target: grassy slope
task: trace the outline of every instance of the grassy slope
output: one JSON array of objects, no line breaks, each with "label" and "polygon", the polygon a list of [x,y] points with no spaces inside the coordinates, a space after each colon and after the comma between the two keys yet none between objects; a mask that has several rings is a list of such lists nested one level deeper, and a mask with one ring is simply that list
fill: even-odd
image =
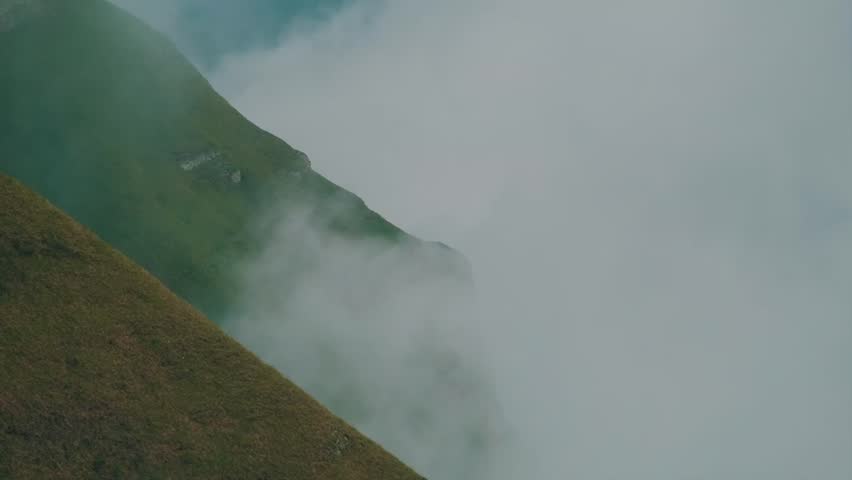
[{"label": "grassy slope", "polygon": [[[304,156],[282,141],[254,126],[222,99],[166,38],[104,0],[0,0],[0,18],[5,4],[45,6],[9,30],[0,29],[0,171],[16,177],[154,275],[178,295],[220,324],[228,317],[227,306],[240,305],[240,282],[233,269],[258,251],[263,242],[251,225],[273,204],[277,210],[306,205],[316,214],[318,222],[357,238],[379,238],[396,242],[421,244],[370,210],[356,197],[313,172]],[[350,391],[340,395],[338,385],[331,384],[311,390],[327,405],[350,421],[362,426],[378,421],[362,413],[364,398]],[[220,152],[229,168],[239,169],[243,179],[236,185],[215,169],[181,170],[178,161],[182,157],[211,151]],[[411,262],[409,274],[428,276],[437,269],[453,268],[459,258],[447,249],[427,249],[446,253],[447,262],[438,254]],[[450,402],[476,408],[490,399],[490,394],[478,392]],[[391,275],[383,284],[380,278],[368,287],[378,292],[394,293],[399,275]],[[435,358],[435,369],[453,359],[451,353],[439,348],[423,354]],[[435,388],[449,395],[456,391],[451,377],[464,377],[466,373],[452,372]],[[302,257],[298,239],[288,242],[287,254]],[[447,406],[435,401],[427,414],[444,416]],[[336,363],[333,370],[344,379],[354,366]],[[419,432],[417,424],[388,423],[391,427]],[[418,404],[410,406],[411,418],[424,417]],[[284,371],[295,372],[303,366],[288,365]],[[356,288],[366,288],[353,273]],[[288,278],[275,278],[276,285]]]},{"label": "grassy slope", "polygon": [[271,368],[261,362],[142,269],[16,181],[0,173],[0,376],[0,478],[163,478],[412,479],[420,477],[338,419]]},{"label": "grassy slope", "polygon": [[[331,199],[349,206],[332,222],[334,227],[356,235],[417,242],[367,208],[359,199],[313,172],[306,157],[279,139],[257,128],[222,99],[167,39],[105,0],[28,0],[44,6],[39,13],[0,36],[0,170],[22,180],[162,280],[170,288],[218,322],[239,293],[230,271],[239,260],[255,251],[257,242],[247,227],[270,200],[286,205],[305,198],[319,211],[332,211]],[[240,171],[243,179],[237,184],[222,175],[222,167],[182,171],[177,161],[184,155],[195,155],[211,151],[220,152],[227,169]]]}]

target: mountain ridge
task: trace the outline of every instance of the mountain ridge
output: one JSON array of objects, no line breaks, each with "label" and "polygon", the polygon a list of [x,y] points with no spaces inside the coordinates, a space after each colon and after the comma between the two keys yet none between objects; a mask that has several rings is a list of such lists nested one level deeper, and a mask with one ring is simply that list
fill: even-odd
[{"label": "mountain ridge", "polygon": [[[0,34],[0,110],[8,112],[0,117],[0,169],[29,185],[153,273],[172,289],[220,324],[226,318],[228,308],[239,295],[239,285],[230,277],[232,266],[256,252],[261,241],[252,230],[252,222],[260,211],[300,203],[310,205],[329,229],[349,235],[415,244],[429,244],[409,235],[368,208],[361,199],[311,170],[308,156],[249,121],[220,96],[171,41],[123,10],[103,0],[2,0],[18,20],[14,27]],[[459,253],[444,247],[446,267],[470,278],[469,267]],[[58,47],[54,39],[64,39]]]}]

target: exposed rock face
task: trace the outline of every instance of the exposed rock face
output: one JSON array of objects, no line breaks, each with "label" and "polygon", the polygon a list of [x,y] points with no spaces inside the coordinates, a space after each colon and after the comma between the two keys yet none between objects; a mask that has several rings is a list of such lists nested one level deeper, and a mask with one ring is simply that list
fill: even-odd
[{"label": "exposed rock face", "polygon": [[235,167],[223,153],[215,150],[209,150],[201,153],[185,154],[178,156],[176,160],[179,167],[186,172],[193,172],[194,176],[199,179],[204,179],[208,181],[223,182],[229,183],[235,185],[241,184],[243,180],[242,170]]},{"label": "exposed rock face", "polygon": [[212,151],[194,155],[183,156],[178,159],[179,166],[186,171],[190,171],[204,164],[217,159],[223,155],[220,152]]},{"label": "exposed rock face", "polygon": [[333,430],[330,443],[327,447],[328,452],[334,457],[341,457],[350,446],[352,443],[352,439],[349,434],[337,430]]},{"label": "exposed rock face", "polygon": [[297,154],[299,155],[299,159],[304,162],[305,168],[306,169],[310,167],[311,163],[310,159],[309,159],[308,155],[301,151],[297,150]]}]

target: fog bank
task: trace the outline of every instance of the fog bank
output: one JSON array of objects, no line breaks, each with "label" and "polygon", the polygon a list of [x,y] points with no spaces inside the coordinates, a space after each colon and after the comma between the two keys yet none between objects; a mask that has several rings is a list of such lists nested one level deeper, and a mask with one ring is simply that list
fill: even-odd
[{"label": "fog bank", "polygon": [[[314,30],[283,37],[277,49],[234,56],[213,76],[216,86],[248,116],[311,154],[316,169],[362,195],[370,205],[410,231],[460,247],[473,263],[483,314],[470,319],[488,348],[501,404],[519,435],[515,456],[501,456],[504,468],[517,467],[527,478],[756,479],[844,479],[852,476],[852,313],[846,293],[850,281],[852,120],[850,6],[846,1],[759,1],[523,2],[471,0],[464,2],[357,2]],[[503,469],[503,478],[521,478]]]},{"label": "fog bank", "polygon": [[[474,478],[461,472],[474,467],[483,478],[624,479],[852,479],[852,310],[847,291],[852,279],[852,5],[848,0],[716,0],[575,1],[441,0],[354,0],[325,20],[285,31],[272,48],[238,51],[208,73],[215,86],[248,117],[310,155],[317,170],[363,197],[370,206],[410,232],[457,246],[473,264],[478,306],[433,310],[451,287],[439,283],[422,290],[400,281],[395,293],[377,297],[352,282],[379,283],[409,261],[383,246],[342,243],[283,214],[264,256],[244,268],[253,329],[235,331],[241,340],[314,393],[331,398],[342,373],[370,403],[362,428],[432,478]],[[473,415],[468,402],[427,424],[424,438],[394,436],[394,427],[420,405],[443,405],[427,393],[445,382],[434,356],[417,354],[446,351],[493,390],[509,432],[482,457],[446,456]],[[306,242],[312,267],[301,272],[292,291],[274,289],[290,263],[280,255],[286,242]],[[317,346],[345,360],[346,369],[325,369]],[[369,272],[363,279],[340,280],[355,268]],[[355,315],[371,319],[363,329],[345,321]],[[446,438],[445,450],[422,451]],[[294,319],[283,328],[276,316]],[[353,306],[373,305],[366,315]]]}]

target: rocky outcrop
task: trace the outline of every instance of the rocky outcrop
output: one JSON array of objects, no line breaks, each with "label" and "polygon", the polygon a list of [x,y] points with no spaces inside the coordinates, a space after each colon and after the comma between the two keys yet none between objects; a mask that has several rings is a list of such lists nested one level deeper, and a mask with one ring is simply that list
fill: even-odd
[{"label": "rocky outcrop", "polygon": [[212,151],[191,155],[185,155],[178,157],[178,163],[181,169],[188,171],[194,170],[202,165],[220,158],[222,154],[216,151]]},{"label": "rocky outcrop", "polygon": [[198,179],[202,179],[220,181],[236,185],[242,184],[243,176],[242,170],[233,165],[222,152],[215,150],[210,150],[199,153],[177,155],[176,162],[180,169],[187,172],[194,172]]}]

